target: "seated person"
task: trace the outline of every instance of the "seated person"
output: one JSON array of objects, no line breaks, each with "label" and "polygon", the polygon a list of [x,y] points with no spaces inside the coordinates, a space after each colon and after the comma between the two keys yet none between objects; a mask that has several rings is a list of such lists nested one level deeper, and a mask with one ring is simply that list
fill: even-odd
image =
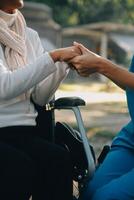
[{"label": "seated person", "polygon": [[[10,148],[12,153],[17,151],[16,160],[21,163],[25,161],[25,164],[20,165],[17,163],[15,168],[16,172],[15,176],[10,176],[6,169],[2,168],[2,172],[5,182],[9,182],[12,187],[5,187],[0,181],[0,198],[3,200],[26,200],[32,195],[33,200],[64,200],[72,200],[72,167],[69,154],[65,149],[54,144],[47,142],[38,136],[38,131],[36,125],[37,112],[33,104],[30,99],[38,105],[45,105],[52,97],[62,80],[66,77],[68,70],[68,66],[62,62],[57,63],[57,61],[66,61],[80,54],[80,50],[76,46],[54,50],[50,52],[45,52],[42,46],[37,32],[27,27],[24,17],[18,9],[23,7],[23,0],[1,0],[0,3],[0,146],[5,144],[4,148]],[[12,159],[12,154],[8,154],[7,159],[4,163],[9,163],[10,168],[10,160],[12,163],[16,159]]]}]

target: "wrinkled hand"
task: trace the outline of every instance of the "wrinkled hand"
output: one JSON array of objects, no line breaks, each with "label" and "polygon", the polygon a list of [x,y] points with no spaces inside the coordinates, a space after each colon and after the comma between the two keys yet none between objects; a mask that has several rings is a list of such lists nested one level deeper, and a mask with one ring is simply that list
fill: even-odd
[{"label": "wrinkled hand", "polygon": [[79,55],[70,60],[69,63],[71,63],[75,68],[78,73],[82,76],[88,76],[93,73],[97,72],[98,67],[97,67],[100,57],[100,56],[92,52],[85,47],[81,44],[74,42],[74,46],[80,49],[80,50],[82,54],[83,55]]},{"label": "wrinkled hand", "polygon": [[51,52],[50,53],[51,56],[55,62],[58,61],[63,61],[67,62],[77,56],[81,55],[81,51],[79,47],[75,46],[70,46],[72,47],[69,47],[57,49]]}]

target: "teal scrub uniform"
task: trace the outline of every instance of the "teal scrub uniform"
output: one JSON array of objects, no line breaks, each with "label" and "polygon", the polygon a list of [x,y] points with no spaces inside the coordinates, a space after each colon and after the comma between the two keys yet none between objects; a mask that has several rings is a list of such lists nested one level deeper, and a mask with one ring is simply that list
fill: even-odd
[{"label": "teal scrub uniform", "polygon": [[[134,200],[134,90],[130,89],[126,89],[127,102],[131,120],[127,125],[123,127],[116,137],[114,139],[112,143],[110,152],[109,152],[104,161],[99,167],[96,171],[93,177],[89,182],[87,185],[83,198],[83,200]],[[130,70],[132,72],[134,72],[134,56],[131,63]]]}]

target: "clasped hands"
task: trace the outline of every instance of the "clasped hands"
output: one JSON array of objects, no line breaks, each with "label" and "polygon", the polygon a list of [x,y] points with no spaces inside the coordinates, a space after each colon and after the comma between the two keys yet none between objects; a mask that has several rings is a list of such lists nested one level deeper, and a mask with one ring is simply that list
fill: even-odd
[{"label": "clasped hands", "polygon": [[71,68],[76,70],[77,71],[79,75],[86,77],[93,73],[98,72],[99,62],[99,61],[101,58],[100,56],[92,52],[81,44],[76,42],[74,42],[73,46],[64,48],[58,49],[52,52],[50,52],[50,54],[55,62],[58,61],[63,61],[68,63]]}]

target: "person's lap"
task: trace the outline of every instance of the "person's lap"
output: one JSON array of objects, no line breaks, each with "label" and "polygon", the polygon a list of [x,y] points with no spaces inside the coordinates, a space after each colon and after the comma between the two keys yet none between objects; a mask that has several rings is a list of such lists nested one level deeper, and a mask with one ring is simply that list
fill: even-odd
[{"label": "person's lap", "polygon": [[97,200],[124,200],[130,200],[134,199],[134,170],[133,172],[134,164],[134,152],[128,149],[120,147],[113,147],[111,151],[109,153],[101,166],[97,169],[93,178],[88,184],[85,193],[83,197],[84,200],[90,200],[88,199]]},{"label": "person's lap", "polygon": [[[53,199],[60,194],[62,195],[58,198],[59,200],[63,198],[63,193],[66,192],[66,197],[64,198],[68,200],[71,199],[72,191],[71,183],[72,179],[71,174],[71,166],[70,157],[68,151],[57,145],[48,142],[44,139],[35,135],[34,131],[33,134],[26,131],[27,132],[19,132],[20,128],[7,129],[9,128],[5,129],[4,128],[3,134],[1,130],[0,138],[0,142],[1,141],[7,145],[11,146],[13,150],[14,148],[18,153],[25,155],[32,160],[31,172],[33,169],[34,173],[32,178],[32,185],[30,182],[30,192],[31,190],[31,184],[32,186],[32,190],[33,200],[38,198],[38,200],[43,198],[48,199]],[[26,176],[25,178],[25,182],[28,183],[27,178]],[[27,166],[26,162],[22,159],[26,166]],[[22,173],[20,172],[22,175],[23,173],[23,168],[20,169],[22,169]],[[65,190],[64,188],[65,184],[63,183],[67,183],[66,184]],[[63,187],[62,191],[59,186]],[[22,130],[28,130],[23,128],[22,128]],[[11,134],[11,130],[12,132],[14,134]],[[21,182],[21,177],[19,181]],[[12,178],[12,182],[14,181]],[[20,158],[21,160],[21,155]],[[9,165],[10,167],[10,162]]]},{"label": "person's lap", "polygon": [[71,172],[72,174],[71,163],[69,153],[68,151],[61,147],[57,145],[48,142],[41,138],[37,136],[33,136],[35,137],[31,137],[30,141],[26,142],[28,143],[22,147],[23,151],[27,153],[35,162],[37,173],[37,179],[35,182],[33,195],[37,196],[37,199],[41,198],[41,200],[44,194],[44,198],[47,199],[54,199],[57,197],[59,200],[64,198],[62,197],[65,195],[64,199],[65,199],[69,200],[72,193],[71,183],[72,179]]},{"label": "person's lap", "polygon": [[32,190],[31,186],[33,180],[32,180],[34,172],[33,167],[33,163],[30,157],[25,154],[12,146],[3,142],[0,142],[0,197],[1,199],[6,200],[10,198],[12,198],[15,200],[16,200],[19,198],[21,200],[26,199],[29,197]]}]

